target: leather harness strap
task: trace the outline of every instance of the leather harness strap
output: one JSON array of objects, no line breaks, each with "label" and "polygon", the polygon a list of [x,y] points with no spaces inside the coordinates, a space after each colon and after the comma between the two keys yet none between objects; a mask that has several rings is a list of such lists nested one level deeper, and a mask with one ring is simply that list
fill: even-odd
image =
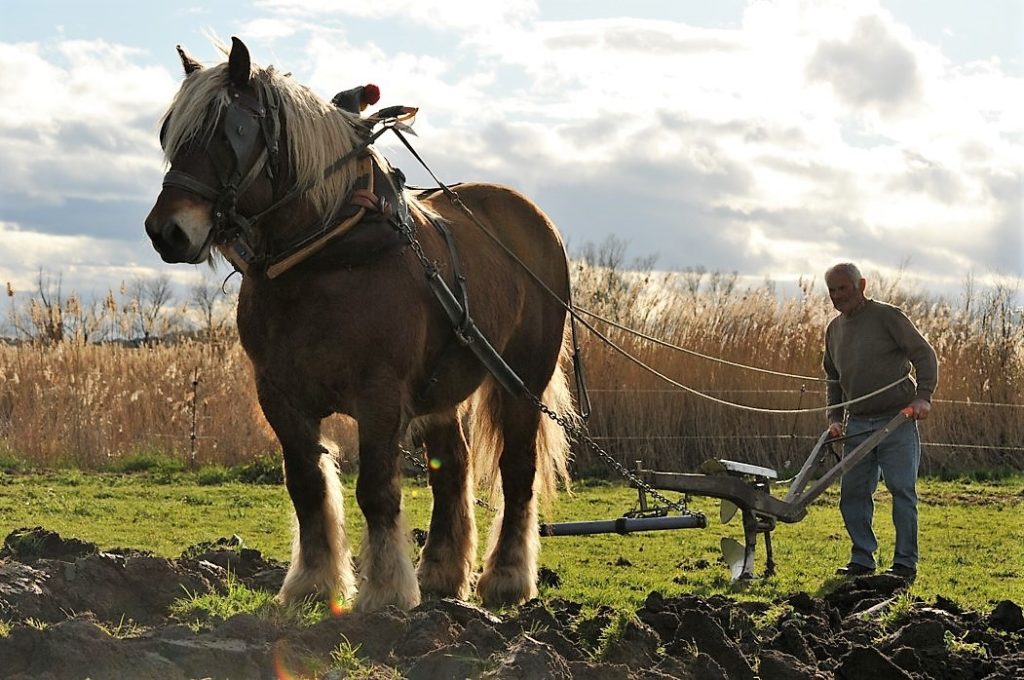
[{"label": "leather harness strap", "polygon": [[440,375],[446,364],[446,360],[455,348],[465,347],[474,341],[472,322],[469,312],[468,292],[466,286],[466,278],[463,273],[452,233],[445,221],[426,213],[426,218],[443,237],[447,246],[458,298],[458,305],[449,314],[452,321],[452,331],[442,348],[433,361],[434,367],[423,387],[416,395],[416,400],[421,403],[425,402],[440,380]]},{"label": "leather harness strap", "polygon": [[267,268],[267,276],[272,279],[321,250],[333,240],[346,234],[362,220],[372,205],[366,196],[375,196],[375,179],[377,167],[371,156],[367,155],[359,160],[359,172],[352,198],[349,202],[346,212],[351,211],[341,222],[323,229],[305,238],[275,257],[273,261]]},{"label": "leather harness strap", "polygon": [[[400,186],[396,186],[391,178],[396,171],[390,168],[381,167],[381,162],[374,156],[368,154],[359,159],[359,173],[347,205],[340,215],[343,219],[301,239],[273,257],[267,266],[266,273],[269,278],[275,278],[317,253],[332,242],[348,233],[371,213],[380,213],[386,220],[391,219],[396,210],[401,213],[401,219],[407,219],[407,210]],[[255,258],[241,238],[228,243],[218,244],[218,250],[244,275]],[[453,266],[456,273],[458,285],[464,291],[465,278],[455,257]],[[447,235],[450,250],[454,256],[454,246]]]}]

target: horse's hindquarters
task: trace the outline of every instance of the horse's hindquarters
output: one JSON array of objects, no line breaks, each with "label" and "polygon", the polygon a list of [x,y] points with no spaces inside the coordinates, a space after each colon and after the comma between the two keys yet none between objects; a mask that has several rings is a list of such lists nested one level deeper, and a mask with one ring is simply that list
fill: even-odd
[{"label": "horse's hindquarters", "polygon": [[[573,416],[571,398],[561,365],[565,360],[565,302],[568,298],[568,268],[562,243],[553,225],[539,209],[520,194],[502,187],[476,184],[459,186],[459,195],[476,220],[437,197],[429,205],[451,223],[468,285],[471,317],[535,397],[571,420]],[[565,432],[528,400],[505,393],[495,380],[487,379],[474,398],[468,435],[478,471],[499,476],[503,507],[493,523],[478,591],[486,606],[497,607],[522,602],[535,596],[539,542],[536,491],[553,494],[559,478],[567,480],[568,439]]]}]

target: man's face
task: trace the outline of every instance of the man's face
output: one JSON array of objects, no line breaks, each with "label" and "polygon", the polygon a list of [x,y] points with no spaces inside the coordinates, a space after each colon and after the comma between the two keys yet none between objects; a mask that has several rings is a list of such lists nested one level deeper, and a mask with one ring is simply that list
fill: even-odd
[{"label": "man's face", "polygon": [[835,271],[826,278],[826,283],[831,301],[836,310],[844,314],[849,314],[858,308],[864,299],[865,279],[855,282],[843,271]]}]

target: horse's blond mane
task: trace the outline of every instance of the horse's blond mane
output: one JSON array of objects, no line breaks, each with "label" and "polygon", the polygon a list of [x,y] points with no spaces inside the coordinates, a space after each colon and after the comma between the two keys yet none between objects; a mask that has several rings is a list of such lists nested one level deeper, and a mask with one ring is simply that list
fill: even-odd
[{"label": "horse's blond mane", "polygon": [[[297,184],[302,187],[321,215],[332,215],[345,199],[355,178],[355,163],[351,163],[324,179],[324,170],[359,143],[358,117],[333,106],[288,76],[279,74],[273,67],[261,68],[253,65],[251,76],[254,85],[262,84],[274,90],[278,97],[282,124],[287,130],[288,153]],[[215,124],[229,103],[227,63],[196,71],[186,77],[161,122],[166,126],[162,141],[167,163],[187,146],[194,143],[204,146],[211,141]]]}]

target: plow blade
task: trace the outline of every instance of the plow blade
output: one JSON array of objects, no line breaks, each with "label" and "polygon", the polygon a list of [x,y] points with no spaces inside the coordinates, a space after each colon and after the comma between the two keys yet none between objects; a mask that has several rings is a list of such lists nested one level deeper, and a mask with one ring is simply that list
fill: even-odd
[{"label": "plow blade", "polygon": [[730,571],[732,581],[737,581],[744,575],[746,563],[746,552],[743,545],[731,538],[722,538],[720,542],[723,558]]},{"label": "plow blade", "polygon": [[721,523],[726,524],[730,522],[740,508],[736,504],[726,499],[722,499],[720,507],[720,519]]}]

